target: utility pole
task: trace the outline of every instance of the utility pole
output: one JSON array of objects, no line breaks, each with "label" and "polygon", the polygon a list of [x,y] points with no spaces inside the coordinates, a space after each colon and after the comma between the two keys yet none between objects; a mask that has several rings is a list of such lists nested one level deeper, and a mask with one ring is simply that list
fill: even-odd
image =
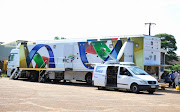
[{"label": "utility pole", "polygon": [[148,24],[149,26],[149,35],[151,35],[151,25],[154,25],[152,24],[157,25],[155,23],[145,23],[146,26]]}]

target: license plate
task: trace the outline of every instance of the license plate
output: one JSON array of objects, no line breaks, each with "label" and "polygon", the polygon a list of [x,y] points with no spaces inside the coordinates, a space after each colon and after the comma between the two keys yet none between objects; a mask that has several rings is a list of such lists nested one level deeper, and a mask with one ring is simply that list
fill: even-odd
[{"label": "license plate", "polygon": [[152,87],[151,85],[151,88],[155,88],[157,87],[153,85]]}]

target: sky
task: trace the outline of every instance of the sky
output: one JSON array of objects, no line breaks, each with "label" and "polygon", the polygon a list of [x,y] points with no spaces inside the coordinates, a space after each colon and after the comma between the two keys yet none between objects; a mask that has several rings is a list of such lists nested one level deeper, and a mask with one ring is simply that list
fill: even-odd
[{"label": "sky", "polygon": [[56,36],[60,37],[71,38],[86,38],[110,36],[133,35],[148,34],[148,25],[144,24],[151,22],[156,24],[151,27],[151,35],[155,35],[161,33],[165,33],[173,35],[176,39],[177,45],[178,48],[176,52],[179,57],[180,55],[180,0],[0,0],[0,42],[9,42],[17,40],[29,40],[33,41],[38,40],[53,40]]}]

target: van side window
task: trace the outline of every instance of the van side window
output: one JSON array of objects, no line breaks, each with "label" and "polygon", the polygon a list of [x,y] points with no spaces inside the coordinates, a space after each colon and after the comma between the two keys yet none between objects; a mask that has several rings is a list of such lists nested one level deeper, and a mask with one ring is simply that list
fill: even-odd
[{"label": "van side window", "polygon": [[131,74],[125,67],[121,67],[120,70],[120,75],[124,75],[131,76]]}]

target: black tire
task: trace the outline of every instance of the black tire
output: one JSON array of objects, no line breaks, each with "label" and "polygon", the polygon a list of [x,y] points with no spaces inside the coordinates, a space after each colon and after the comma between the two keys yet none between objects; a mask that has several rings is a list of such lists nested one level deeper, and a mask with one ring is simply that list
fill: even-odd
[{"label": "black tire", "polygon": [[131,91],[134,93],[139,93],[139,86],[137,84],[133,84],[132,86],[131,84]]},{"label": "black tire", "polygon": [[29,78],[31,82],[37,82],[38,80],[38,73],[34,71],[32,71],[31,73],[30,71],[30,75]]},{"label": "black tire", "polygon": [[98,86],[98,90],[102,90],[102,87],[100,86]]},{"label": "black tire", "polygon": [[56,84],[59,83],[60,80],[54,79],[52,80],[52,84]]},{"label": "black tire", "polygon": [[86,77],[85,78],[87,84],[92,85],[92,73],[87,73]]},{"label": "black tire", "polygon": [[156,91],[153,90],[148,90],[149,94],[152,94]]},{"label": "black tire", "polygon": [[12,79],[17,80],[18,80],[19,76],[16,78],[15,77]]}]

